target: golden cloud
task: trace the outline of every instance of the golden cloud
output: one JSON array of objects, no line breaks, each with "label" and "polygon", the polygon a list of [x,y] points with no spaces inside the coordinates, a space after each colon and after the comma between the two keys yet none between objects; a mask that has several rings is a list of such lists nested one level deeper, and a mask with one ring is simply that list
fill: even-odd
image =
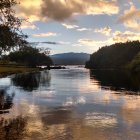
[{"label": "golden cloud", "polygon": [[38,37],[46,37],[57,36],[57,33],[49,32],[48,33],[44,33],[34,34],[31,36]]},{"label": "golden cloud", "polygon": [[105,14],[109,15],[116,14],[118,13],[119,9],[117,5],[116,1],[112,0],[108,1],[108,0],[74,0],[43,0],[42,9],[42,13],[43,17],[45,16],[51,19],[59,21],[63,21],[64,20],[72,17],[73,15],[78,14],[95,15]]},{"label": "golden cloud", "polygon": [[110,27],[103,27],[105,28],[95,29],[95,32],[103,34],[107,36],[109,36],[112,30]]},{"label": "golden cloud", "polygon": [[36,29],[37,28],[33,23],[27,22],[23,22],[21,26],[21,29]]},{"label": "golden cloud", "polygon": [[42,0],[19,0],[20,4],[15,7],[16,11],[16,12],[18,15],[19,16],[24,18],[28,18],[30,22],[31,21],[34,21],[39,19],[40,13],[41,8]]},{"label": "golden cloud", "polygon": [[136,8],[133,4],[132,2],[131,5],[130,9],[124,11],[124,15],[119,18],[119,22],[124,23],[124,27],[125,25],[128,29],[129,28],[137,30],[140,30],[140,21],[139,23],[140,15],[140,9],[136,9]]},{"label": "golden cloud", "polygon": [[123,42],[132,41],[139,40],[140,42],[140,33],[137,33],[129,31],[122,32],[118,31],[117,30],[114,34],[113,32],[113,37],[109,40],[113,43]]},{"label": "golden cloud", "polygon": [[91,39],[85,38],[83,39],[79,39],[78,41],[79,45],[84,46],[89,46],[94,47],[92,46],[97,46],[107,43],[107,41],[103,41]]},{"label": "golden cloud", "polygon": [[16,9],[18,16],[25,18],[28,18],[30,22],[32,22],[42,20],[50,20],[63,21],[67,19],[69,19],[73,16],[77,14],[90,15],[101,15],[105,14],[110,15],[117,14],[119,10],[119,8],[116,1],[112,0],[71,0],[18,0],[20,1],[20,5],[17,6]]},{"label": "golden cloud", "polygon": [[123,32],[119,31],[115,31],[112,35],[112,36],[105,40],[97,40],[85,38],[81,39],[79,39],[77,44],[74,45],[77,46],[85,46],[96,47],[97,50],[99,47],[100,47],[113,44],[115,43],[119,43],[121,42],[123,43],[128,41],[132,41],[139,40],[140,42],[140,33],[139,33],[128,31]]}]

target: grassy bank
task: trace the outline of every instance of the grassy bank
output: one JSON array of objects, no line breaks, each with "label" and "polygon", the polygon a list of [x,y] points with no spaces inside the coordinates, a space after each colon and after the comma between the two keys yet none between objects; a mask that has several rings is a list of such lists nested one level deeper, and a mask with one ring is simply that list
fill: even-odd
[{"label": "grassy bank", "polygon": [[36,68],[30,68],[22,66],[17,67],[16,65],[16,67],[12,66],[0,66],[0,77],[2,77],[13,74],[19,73],[30,72],[37,71],[40,69]]}]

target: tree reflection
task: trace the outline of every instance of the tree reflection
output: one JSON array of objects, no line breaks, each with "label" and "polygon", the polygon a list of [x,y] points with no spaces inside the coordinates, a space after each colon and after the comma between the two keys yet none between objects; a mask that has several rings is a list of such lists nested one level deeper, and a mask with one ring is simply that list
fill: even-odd
[{"label": "tree reflection", "polygon": [[14,85],[17,86],[21,87],[22,88],[27,91],[32,91],[36,89],[41,85],[45,85],[49,86],[50,79],[49,77],[49,73],[44,71],[45,72],[30,73],[23,74],[19,74],[15,75],[12,79]]},{"label": "tree reflection", "polygon": [[40,86],[42,86],[49,87],[50,85],[51,76],[48,70],[40,72]]},{"label": "tree reflection", "polygon": [[25,135],[26,130],[27,118],[24,118],[20,116],[14,119],[8,119],[8,120],[4,118],[1,118],[0,121],[0,140],[22,140]]},{"label": "tree reflection", "polygon": [[1,89],[0,92],[0,114],[6,113],[10,112],[8,110],[12,107],[13,103],[13,99],[15,95],[14,93],[10,94],[7,93],[6,89]]},{"label": "tree reflection", "polygon": [[102,88],[106,89],[104,88],[110,88],[112,90],[118,91],[122,90],[133,91],[135,92],[140,91],[140,75],[133,75],[129,73],[124,71],[112,70],[92,70],[91,69],[90,74],[91,79],[95,79],[98,80],[102,87]]},{"label": "tree reflection", "polygon": [[40,73],[27,73],[25,74],[20,74],[14,75],[16,76],[12,78],[13,83],[15,86],[19,86],[23,88],[24,90],[31,91],[38,88],[39,87],[40,77]]}]

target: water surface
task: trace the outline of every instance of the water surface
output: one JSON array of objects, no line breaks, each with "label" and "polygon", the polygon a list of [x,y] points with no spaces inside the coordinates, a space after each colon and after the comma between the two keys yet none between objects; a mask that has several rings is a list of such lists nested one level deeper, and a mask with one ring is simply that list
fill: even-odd
[{"label": "water surface", "polygon": [[73,67],[65,70],[58,70],[44,71],[36,73],[30,73],[14,75],[0,79],[0,140],[125,140],[140,140],[140,95],[139,97],[140,89],[140,81],[138,76],[132,75],[126,73],[114,71],[90,71],[86,69]]}]

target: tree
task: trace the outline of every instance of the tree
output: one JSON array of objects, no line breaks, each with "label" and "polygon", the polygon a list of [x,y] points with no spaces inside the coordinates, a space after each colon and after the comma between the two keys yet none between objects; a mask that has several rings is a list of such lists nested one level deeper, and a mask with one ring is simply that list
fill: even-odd
[{"label": "tree", "polygon": [[29,45],[28,47],[26,46],[17,51],[13,52],[12,52],[5,58],[3,59],[9,59],[7,60],[12,61],[22,64],[24,64],[31,67],[35,67],[39,65],[45,65],[49,66],[53,63],[50,57],[44,54],[45,53],[41,53],[40,54],[39,49],[30,47]]},{"label": "tree", "polygon": [[[134,41],[130,42],[122,43],[117,43],[109,46],[103,47],[96,52],[94,53],[90,56],[90,60],[86,63],[86,67],[92,69],[116,69],[125,68],[134,58],[140,51],[140,42],[138,41]],[[134,63],[137,59],[137,56],[135,60],[135,61],[131,62],[134,64]]]},{"label": "tree", "polygon": [[26,41],[27,35],[24,35],[20,29],[20,28],[22,21],[22,20],[15,16],[15,11],[11,8],[17,4],[16,0],[0,0],[0,55],[2,55],[2,53],[16,49],[26,45],[28,42]]},{"label": "tree", "polygon": [[48,56],[50,55],[51,51],[51,49],[49,48],[45,48],[43,47],[39,49],[40,53],[42,53]]}]

